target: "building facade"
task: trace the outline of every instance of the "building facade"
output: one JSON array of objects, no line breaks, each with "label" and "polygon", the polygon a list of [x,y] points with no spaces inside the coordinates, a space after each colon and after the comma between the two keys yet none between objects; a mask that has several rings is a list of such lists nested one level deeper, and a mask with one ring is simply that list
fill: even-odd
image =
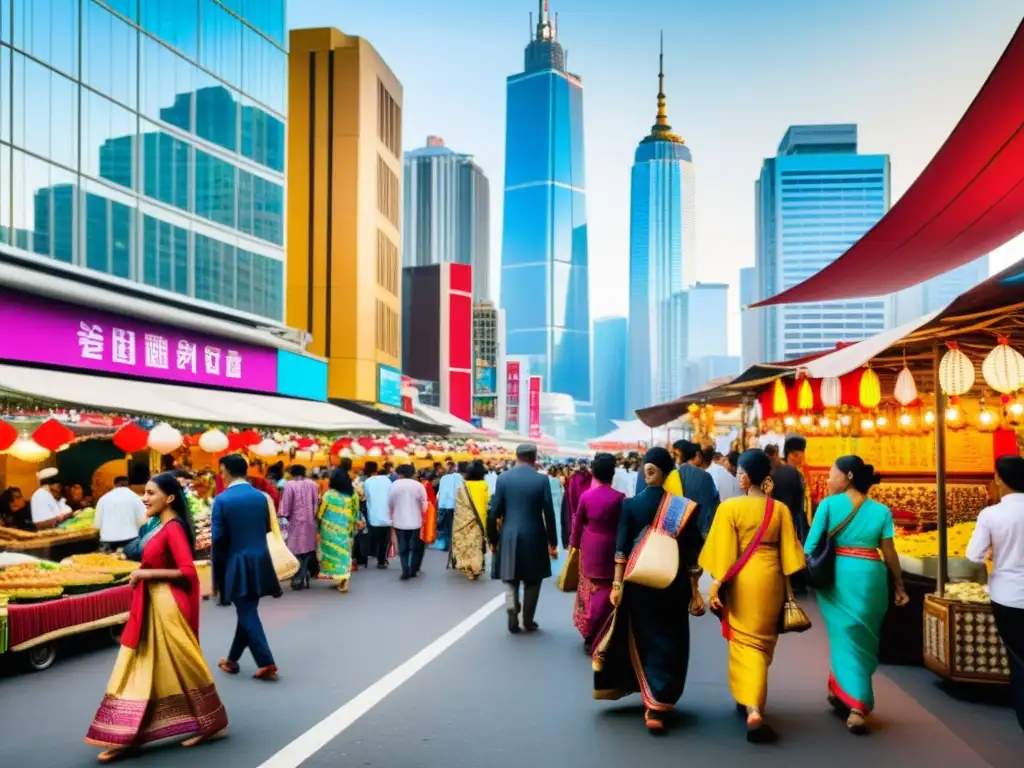
[{"label": "building facade", "polygon": [[597,434],[603,434],[614,429],[613,421],[627,419],[627,369],[623,362],[627,359],[628,341],[628,319],[623,317],[595,318],[594,325],[594,372],[595,380],[598,384],[594,391],[594,406]]},{"label": "building facade", "polygon": [[739,282],[741,321],[741,365],[744,370],[757,363],[766,362],[761,357],[763,346],[760,329],[761,309],[747,309],[754,303],[759,300],[758,289],[758,275],[755,267],[746,267],[739,270]]},{"label": "building facade", "polygon": [[442,263],[454,263],[472,266],[474,278],[474,298],[478,301],[490,300],[490,258],[490,203],[489,180],[470,155],[457,153],[445,146],[441,137],[429,136],[425,147],[406,152],[404,166],[403,266],[423,266]]},{"label": "building facade", "polygon": [[695,240],[694,173],[691,153],[681,137],[673,133],[667,119],[663,66],[659,66],[658,116],[650,132],[637,148],[631,174],[628,380],[628,403],[631,411],[681,395],[678,368],[686,359],[678,357],[682,340],[672,332],[678,327],[671,322],[672,297],[695,281]]},{"label": "building facade", "polygon": [[[504,369],[505,322],[504,311],[498,308],[491,302],[477,302],[473,308],[473,417],[493,419],[498,418],[503,410],[501,406],[504,389],[504,382],[500,374]],[[474,289],[477,282],[474,275]]]},{"label": "building facade", "polygon": [[[770,297],[807,279],[843,254],[885,214],[890,205],[890,163],[888,155],[859,155],[856,124],[790,126],[780,144],[776,157],[765,159],[756,186],[756,261],[759,297]],[[838,342],[857,341],[884,330],[892,322],[892,302],[882,297],[843,301],[768,307],[761,310],[763,347],[761,357],[764,361],[784,361],[834,347]]]},{"label": "building facade", "polygon": [[285,137],[288,58],[285,47],[285,0],[244,4],[222,0],[5,0],[0,3],[0,245],[19,258],[45,260],[61,273],[84,274],[116,291],[141,290],[195,310],[279,324],[284,319]]},{"label": "building facade", "polygon": [[693,392],[704,384],[706,380],[699,380],[699,363],[706,358],[721,357],[728,348],[727,309],[728,285],[719,283],[698,283],[685,290],[675,293],[668,302],[669,310],[667,314],[666,337],[673,339],[674,352],[668,359],[667,374],[670,390],[668,395],[651,403],[662,402]]},{"label": "building facade", "polygon": [[402,168],[401,159],[402,85],[367,40],[329,28],[291,31],[289,97],[292,117],[288,148],[288,223],[289,237],[287,322],[311,335],[310,351],[328,359],[330,398],[381,403],[381,382],[391,382],[401,359],[401,238]]},{"label": "building facade", "polygon": [[541,375],[546,391],[567,394],[576,401],[589,403],[591,398],[590,329],[587,225],[585,196],[582,80],[566,70],[566,57],[549,14],[546,2],[542,0],[535,35],[525,50],[524,71],[507,79],[507,116],[500,305],[506,312],[508,353],[527,359],[530,374]]}]

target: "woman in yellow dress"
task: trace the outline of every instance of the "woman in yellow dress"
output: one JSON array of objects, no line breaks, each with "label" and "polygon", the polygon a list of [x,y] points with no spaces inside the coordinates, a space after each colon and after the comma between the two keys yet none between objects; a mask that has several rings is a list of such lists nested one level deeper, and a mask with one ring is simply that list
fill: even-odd
[{"label": "woman in yellow dress", "polygon": [[788,577],[806,567],[805,557],[789,511],[784,504],[771,500],[771,460],[763,450],[751,449],[740,456],[737,480],[745,495],[728,499],[719,506],[699,559],[699,565],[714,578],[709,594],[709,606],[721,618],[723,635],[729,642],[729,679],[731,691],[739,709],[747,714],[747,739],[752,742],[772,741],[775,733],[762,721],[767,695],[767,678],[779,632],[780,619],[786,595]]},{"label": "woman in yellow dress", "polygon": [[489,503],[489,489],[485,479],[487,471],[483,461],[475,460],[469,466],[464,478],[464,483],[456,490],[456,503],[452,528],[451,565],[472,580],[477,580],[483,571],[486,546],[486,521]]}]

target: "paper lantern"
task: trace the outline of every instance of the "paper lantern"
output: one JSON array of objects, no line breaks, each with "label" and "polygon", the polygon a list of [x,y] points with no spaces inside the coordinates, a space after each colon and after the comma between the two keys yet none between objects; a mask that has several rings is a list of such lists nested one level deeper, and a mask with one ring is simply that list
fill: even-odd
[{"label": "paper lantern", "polygon": [[785,386],[780,379],[776,379],[774,383],[773,402],[773,409],[776,414],[785,414],[789,409],[788,397]]},{"label": "paper lantern", "polygon": [[211,454],[218,454],[226,451],[229,447],[229,439],[227,435],[218,429],[212,429],[203,433],[199,439],[199,447],[205,452]]},{"label": "paper lantern", "polygon": [[1009,340],[1005,337],[999,337],[997,346],[986,356],[982,366],[982,372],[985,382],[994,390],[1003,394],[1010,394],[1024,387],[1024,356],[1009,346]]},{"label": "paper lantern", "polygon": [[877,408],[881,401],[881,387],[879,378],[876,372],[869,367],[863,371],[859,385],[859,401],[862,408],[869,409]]},{"label": "paper lantern", "polygon": [[306,436],[308,437],[300,437],[295,441],[297,450],[302,451],[314,451],[319,448],[319,441],[315,438]]},{"label": "paper lantern", "polygon": [[27,432],[22,431],[14,443],[8,449],[6,453],[22,461],[35,464],[45,460],[50,456],[51,452],[32,439]]},{"label": "paper lantern", "polygon": [[975,382],[976,374],[974,366],[970,359],[959,348],[956,342],[949,342],[948,350],[940,361],[939,370],[939,381],[943,392],[951,397],[956,398],[970,391]]},{"label": "paper lantern", "polygon": [[148,432],[140,427],[135,422],[130,422],[119,429],[113,436],[112,440],[115,446],[127,454],[131,454],[145,450],[148,446]]},{"label": "paper lantern", "polygon": [[69,444],[75,437],[74,433],[65,425],[53,418],[50,418],[43,422],[32,434],[32,439],[39,445],[52,452],[57,450]]},{"label": "paper lantern", "polygon": [[840,379],[837,377],[828,377],[822,380],[821,391],[821,396],[822,404],[827,408],[837,408],[841,405],[842,397],[842,388]]},{"label": "paper lantern", "polygon": [[153,427],[148,436],[148,446],[159,453],[166,455],[178,449],[183,444],[183,437],[180,431],[165,422],[162,422]]},{"label": "paper lantern", "polygon": [[814,408],[814,403],[813,390],[809,380],[803,376],[799,389],[798,398],[798,406],[799,410],[808,411]]},{"label": "paper lantern", "polygon": [[381,457],[383,454],[383,450],[378,446],[373,446],[368,450],[368,455],[372,457]]},{"label": "paper lantern", "polygon": [[270,438],[265,438],[255,445],[249,447],[250,452],[258,456],[266,458],[275,457],[279,455],[282,451],[281,447],[277,442]]},{"label": "paper lantern", "polygon": [[4,421],[0,420],[0,453],[4,452],[11,447],[18,438],[18,431],[11,425]]},{"label": "paper lantern", "polygon": [[329,451],[331,455],[340,455],[343,451],[350,450],[352,443],[352,439],[347,437],[343,437],[337,439],[331,446]]},{"label": "paper lantern", "polygon": [[918,393],[915,380],[909,367],[904,366],[897,378],[894,389],[894,397],[902,406],[908,406],[918,399]]}]

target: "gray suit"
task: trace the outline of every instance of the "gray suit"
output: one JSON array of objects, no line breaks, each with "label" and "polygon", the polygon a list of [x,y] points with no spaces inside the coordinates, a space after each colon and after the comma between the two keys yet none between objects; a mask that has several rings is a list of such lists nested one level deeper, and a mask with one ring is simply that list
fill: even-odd
[{"label": "gray suit", "polygon": [[488,514],[487,531],[490,542],[497,547],[492,575],[507,584],[508,611],[519,613],[518,587],[521,582],[525,584],[523,612],[523,620],[527,627],[532,624],[542,580],[552,575],[548,546],[557,546],[557,530],[550,485],[548,477],[525,465],[520,465],[499,476]]}]

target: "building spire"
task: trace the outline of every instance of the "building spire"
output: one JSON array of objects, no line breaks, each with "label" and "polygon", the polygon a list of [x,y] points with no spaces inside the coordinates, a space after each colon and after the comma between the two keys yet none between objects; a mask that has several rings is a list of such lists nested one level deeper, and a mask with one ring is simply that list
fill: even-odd
[{"label": "building spire", "polygon": [[538,22],[536,30],[536,41],[549,41],[554,40],[554,32],[550,18],[549,0],[538,0],[539,5],[538,14]]},{"label": "building spire", "polygon": [[663,31],[660,35],[659,56],[659,70],[658,79],[659,87],[657,97],[657,107],[656,122],[652,127],[650,135],[646,139],[647,141],[658,140],[670,141],[676,143],[684,143],[682,138],[672,133],[667,116],[667,101],[664,86],[664,56]]}]

